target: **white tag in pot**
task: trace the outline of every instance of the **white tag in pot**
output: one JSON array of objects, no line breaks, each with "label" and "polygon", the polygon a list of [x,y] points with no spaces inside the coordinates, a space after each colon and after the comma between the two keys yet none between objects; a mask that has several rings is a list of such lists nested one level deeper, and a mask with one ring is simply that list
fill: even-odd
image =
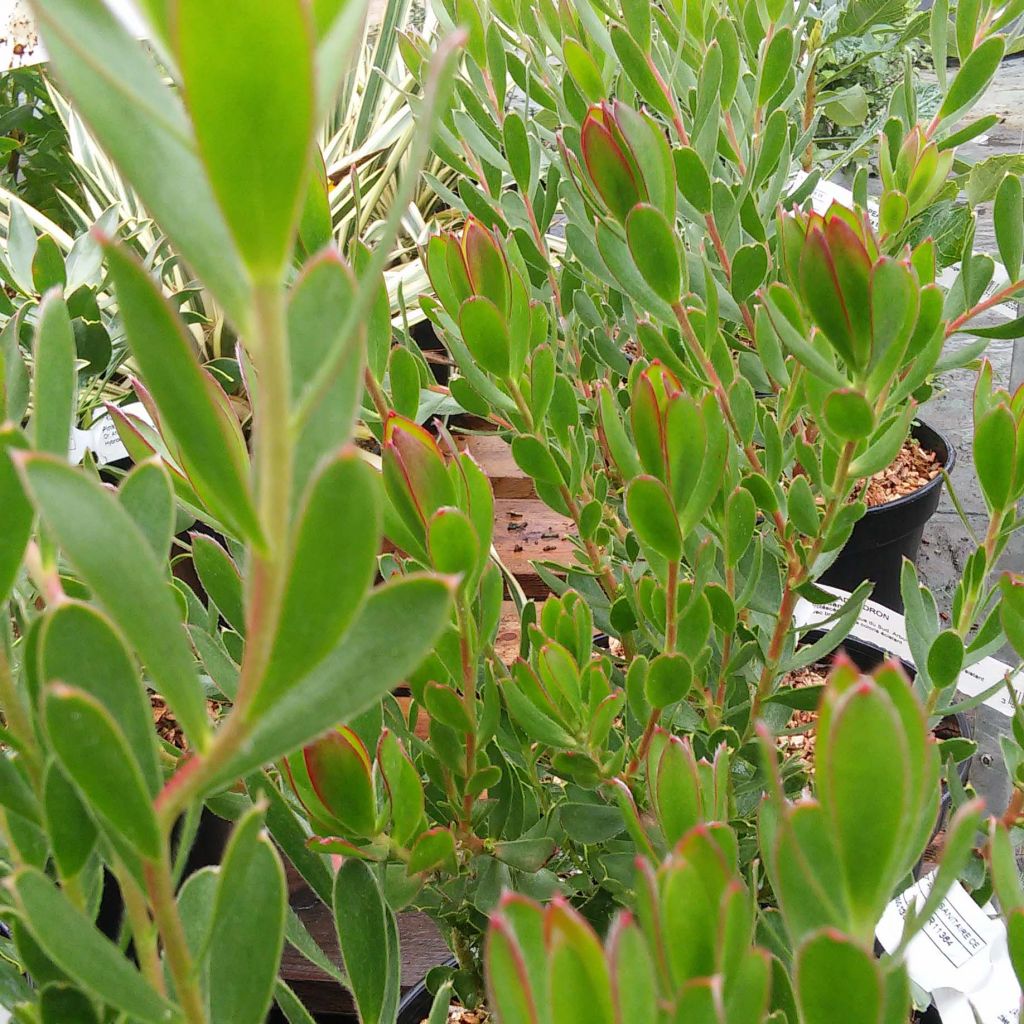
[{"label": "white tag in pot", "polygon": [[[908,944],[904,959],[911,981],[931,995],[944,1024],[1017,1024],[1020,1016],[1021,990],[1007,953],[1005,925],[991,904],[980,908],[958,882],[954,883],[936,912]],[[889,904],[876,930],[877,941],[890,953],[898,947],[908,909],[911,905],[921,906],[930,891],[935,877],[932,872],[901,894]]]}]

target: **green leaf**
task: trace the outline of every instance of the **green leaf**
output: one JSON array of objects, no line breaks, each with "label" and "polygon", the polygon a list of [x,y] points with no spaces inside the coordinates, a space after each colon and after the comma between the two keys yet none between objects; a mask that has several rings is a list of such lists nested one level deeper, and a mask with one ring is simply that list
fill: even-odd
[{"label": "green leaf", "polygon": [[660,654],[651,661],[645,684],[645,693],[648,701],[654,708],[664,708],[685,698],[693,684],[693,669],[688,659],[682,654]]},{"label": "green leaf", "polygon": [[746,551],[752,541],[757,515],[755,501],[749,490],[738,486],[728,498],[725,516],[725,547],[727,563],[731,566],[735,566]]},{"label": "green leaf", "polygon": [[438,869],[442,867],[455,868],[455,843],[451,832],[444,828],[433,828],[421,834],[414,845],[407,863],[407,875],[412,875]]},{"label": "green leaf", "polygon": [[211,786],[247,773],[290,752],[339,723],[349,721],[369,707],[419,665],[447,623],[452,591],[447,581],[424,575],[411,575],[374,589],[349,629],[324,659],[285,694],[270,714],[262,716],[254,725],[249,744],[211,782]]},{"label": "green leaf", "polygon": [[89,803],[111,827],[145,858],[155,860],[161,855],[162,841],[153,806],[140,770],[124,737],[110,714],[91,695],[60,683],[53,683],[46,689],[44,715],[50,740],[64,769]]},{"label": "green leaf", "polygon": [[964,662],[965,651],[963,642],[955,630],[949,629],[939,633],[932,642],[927,655],[927,669],[929,678],[935,688],[942,689],[953,685],[958,678]]},{"label": "green leaf", "polygon": [[98,834],[96,826],[84,805],[77,791],[54,760],[48,766],[44,781],[43,800],[47,831],[56,865],[62,878],[71,878],[79,874],[87,864],[97,841]]},{"label": "green leaf", "polygon": [[42,818],[36,797],[23,773],[22,760],[16,755],[4,753],[0,755],[0,805],[35,824],[41,824]]},{"label": "green leaf", "polygon": [[5,602],[20,571],[25,550],[31,536],[34,514],[20,478],[10,458],[10,452],[26,447],[26,440],[18,429],[10,425],[0,426],[0,506],[4,511],[4,525],[0,532],[0,602]]},{"label": "green leaf", "polygon": [[508,327],[497,306],[489,299],[482,296],[475,296],[468,299],[462,304],[459,314],[459,324],[463,339],[471,354],[484,370],[499,377],[507,376],[510,368],[511,344]]},{"label": "green leaf", "polygon": [[[271,1004],[284,942],[284,927],[287,903],[287,888],[283,866],[270,838],[262,834],[255,838],[251,852],[237,866],[230,857],[222,866],[218,889],[218,904],[209,958],[211,1024],[263,1024]],[[220,899],[222,892],[229,890],[231,898]]]},{"label": "green leaf", "polygon": [[[256,278],[275,282],[291,253],[310,166],[314,121],[313,36],[307,6],[298,0],[254,0],[244,5],[211,5],[203,0],[178,0],[176,12],[176,48],[186,99],[200,153],[212,187],[241,254]],[[266,126],[273,125],[273,143],[268,145]]]},{"label": "green leaf", "polygon": [[56,607],[44,619],[39,639],[39,665],[43,683],[58,681],[82,691],[94,698],[111,716],[130,747],[151,795],[157,794],[161,781],[150,703],[135,665],[113,625],[102,612],[86,604],[70,601]]},{"label": "green leaf", "polygon": [[[818,932],[800,947],[796,956],[796,989],[803,1021],[807,1024],[835,1024],[837,1006],[843,1006],[844,1024],[877,1024],[881,1018],[883,995],[880,971],[875,957],[836,931]],[[903,1019],[895,1015],[890,1020]]]},{"label": "green leaf", "polygon": [[605,96],[605,88],[600,71],[593,58],[583,45],[571,37],[566,37],[563,43],[563,54],[566,67],[588,102],[600,102]]},{"label": "green leaf", "polygon": [[998,189],[993,208],[993,220],[1000,257],[1011,281],[1018,280],[1024,251],[1024,193],[1019,175],[1009,173],[1003,180]]},{"label": "green leaf", "polygon": [[844,440],[859,440],[869,435],[874,427],[874,413],[872,407],[863,394],[851,389],[840,389],[830,393],[824,403],[825,421],[831,431]]},{"label": "green leaf", "polygon": [[246,622],[240,573],[231,558],[222,546],[206,534],[194,533],[192,537],[192,558],[201,584],[223,617],[234,630],[244,637]]},{"label": "green leaf", "polygon": [[70,467],[48,456],[23,456],[22,469],[25,480],[46,523],[67,557],[148,667],[154,686],[167,700],[194,749],[204,750],[209,730],[206,707],[176,603],[159,564],[146,539],[109,490]]},{"label": "green leaf", "polygon": [[535,436],[525,434],[514,437],[511,444],[511,451],[516,464],[522,471],[535,480],[557,487],[563,486],[565,482],[559,469],[547,446]]},{"label": "green leaf", "polygon": [[45,986],[40,993],[39,1006],[42,1024],[100,1024],[100,1020],[94,1007],[87,995],[73,987],[58,983],[52,983]]},{"label": "green leaf", "polygon": [[997,405],[976,421],[973,448],[976,474],[987,504],[991,510],[1000,511],[1005,509],[1011,498],[1016,446],[1016,432],[1012,414],[1005,405]]},{"label": "green leaf", "polygon": [[596,190],[615,218],[622,221],[637,202],[644,200],[644,195],[628,160],[606,125],[591,111],[585,119],[581,129],[581,147],[584,163]]},{"label": "green leaf", "polygon": [[32,424],[35,449],[66,458],[70,441],[76,382],[75,362],[76,349],[66,302],[57,291],[45,295],[40,309],[34,344],[35,368],[33,379],[33,394],[34,408]]},{"label": "green leaf", "polygon": [[[672,107],[652,69],[647,54],[638,45],[633,36],[618,25],[612,24],[609,33],[612,46],[626,76],[646,103],[666,117],[672,117]],[[649,23],[649,11],[645,11],[643,16],[647,17]],[[641,6],[633,0],[634,6]]]},{"label": "green leaf", "polygon": [[66,272],[63,253],[51,235],[45,234],[38,239],[32,262],[32,280],[37,293],[44,294],[52,288],[62,293],[66,283]]},{"label": "green leaf", "polygon": [[323,806],[347,831],[361,837],[371,837],[377,833],[376,798],[370,758],[358,736],[345,726],[330,731],[302,751],[310,783]]},{"label": "green leaf", "polygon": [[123,507],[146,537],[155,555],[160,559],[166,558],[171,550],[175,521],[175,507],[173,490],[170,477],[162,461],[154,458],[135,466],[118,488],[118,497]]},{"label": "green leaf", "polygon": [[750,243],[739,248],[734,254],[731,269],[731,289],[734,297],[741,302],[747,300],[761,284],[765,278],[768,268],[768,255],[765,247],[757,243]]},{"label": "green leaf", "polygon": [[552,857],[556,848],[555,841],[549,837],[526,838],[495,843],[493,854],[496,859],[518,870],[530,873],[538,872]]},{"label": "green leaf", "polygon": [[899,860],[904,842],[902,830],[910,810],[907,788],[910,770],[907,739],[891,699],[876,684],[863,680],[837,697],[833,709],[826,703],[820,722],[816,752],[818,793],[829,818],[846,880],[852,920],[869,935],[899,878]]},{"label": "green leaf", "polygon": [[142,1024],[170,1024],[178,1018],[175,1009],[148,985],[119,948],[101,934],[90,918],[74,907],[46,876],[32,868],[23,868],[8,880],[25,925],[48,957],[85,990]]},{"label": "green leaf", "polygon": [[[515,929],[504,912],[513,896],[506,896],[502,902],[500,910],[492,917],[484,952],[489,1005],[502,1020],[514,1021],[518,1024],[539,1024],[537,1005],[538,994],[533,991],[526,958]],[[530,943],[532,958],[544,962],[545,952],[540,910],[523,900],[524,906],[537,917],[536,928],[523,938]]]},{"label": "green leaf", "polygon": [[644,475],[636,478],[627,489],[626,506],[630,521],[642,543],[664,558],[672,562],[678,561],[682,553],[682,540],[678,519],[667,490],[662,482],[653,477]]},{"label": "green leaf", "polygon": [[[233,243],[198,158],[181,102],[162,80],[162,72],[100,0],[39,0],[32,9],[50,59],[50,65],[107,153],[138,192],[144,205],[171,238],[175,248],[218,298],[237,325],[246,317],[248,287]],[[259,124],[267,123],[259,116],[250,119]]]},{"label": "green leaf", "polygon": [[[355,297],[356,279],[333,247],[320,253],[305,265],[290,294],[287,314],[293,402],[298,400],[333,347],[344,327],[347,312]],[[350,344],[346,358],[333,383],[309,416],[295,446],[295,497],[302,495],[309,480],[324,457],[335,452],[349,440],[363,391],[364,345]],[[390,318],[385,294],[384,300],[387,335],[384,352],[390,343]],[[348,0],[350,6],[358,6],[356,0]]]},{"label": "green leaf", "polygon": [[819,510],[809,483],[805,475],[795,476],[789,488],[787,504],[790,522],[805,536],[813,537],[817,535],[819,528]]},{"label": "green leaf", "polygon": [[381,531],[381,500],[379,479],[367,463],[353,450],[344,451],[323,465],[309,487],[296,530],[281,618],[266,674],[251,708],[255,716],[279,701],[302,676],[311,670],[333,649],[362,606],[374,574]]},{"label": "green leaf", "polygon": [[757,98],[758,105],[763,106],[779,89],[792,69],[794,40],[792,29],[784,28],[773,35],[766,45],[762,58]]},{"label": "green leaf", "polygon": [[682,283],[682,274],[678,246],[671,226],[662,211],[649,204],[637,204],[625,219],[627,242],[634,262],[647,283],[664,302],[674,304],[679,300]]},{"label": "green leaf", "polygon": [[388,361],[388,380],[392,406],[398,414],[411,419],[416,419],[420,401],[421,381],[419,367],[419,361],[405,345],[399,345],[392,349]]},{"label": "green leaf", "polygon": [[370,868],[362,862],[351,859],[345,862],[337,872],[334,889],[334,917],[346,973],[359,1014],[360,1024],[388,1024],[393,1018],[399,983],[399,964],[397,959],[388,955],[389,935],[394,926],[391,911],[385,902],[379,886]]},{"label": "green leaf", "polygon": [[378,747],[377,757],[391,802],[392,838],[402,846],[407,846],[415,837],[420,829],[424,811],[424,795],[419,773],[406,754],[397,738],[389,731],[385,730],[381,737]]},{"label": "green leaf", "polygon": [[220,388],[199,366],[183,323],[140,264],[123,248],[107,242],[104,249],[119,302],[128,344],[163,419],[188,461],[190,476],[217,516],[251,540],[260,538],[260,530],[248,491],[247,460],[237,423],[226,423],[224,408],[213,401]]},{"label": "green leaf", "polygon": [[427,541],[432,567],[439,572],[450,575],[461,575],[466,582],[471,578],[479,564],[480,556],[480,546],[474,526],[468,516],[458,508],[447,507],[437,511],[428,523]]},{"label": "green leaf", "polygon": [[502,127],[505,152],[513,177],[521,192],[525,192],[529,189],[532,173],[532,161],[526,127],[518,113],[511,111],[506,116]]},{"label": "green leaf", "polygon": [[941,121],[961,116],[984,92],[999,66],[1005,51],[1005,39],[997,34],[989,37],[971,51],[963,62],[948,91],[937,115]]},{"label": "green leaf", "polygon": [[709,214],[712,209],[712,188],[709,174],[702,160],[695,150],[687,146],[678,146],[673,152],[678,187],[684,198],[702,214]]}]

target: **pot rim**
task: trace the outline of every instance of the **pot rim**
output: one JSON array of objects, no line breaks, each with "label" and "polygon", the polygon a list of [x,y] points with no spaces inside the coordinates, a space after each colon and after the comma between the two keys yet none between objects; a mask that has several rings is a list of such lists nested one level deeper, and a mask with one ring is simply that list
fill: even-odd
[{"label": "pot rim", "polygon": [[[878,505],[868,507],[862,519],[888,512],[916,502],[934,490],[942,487],[945,474],[941,472],[925,484],[911,492]],[[941,468],[948,476],[955,466],[956,456],[955,448],[946,435],[916,416],[911,425],[911,436],[915,436],[915,428],[923,428],[936,436],[946,448],[946,458]]]}]

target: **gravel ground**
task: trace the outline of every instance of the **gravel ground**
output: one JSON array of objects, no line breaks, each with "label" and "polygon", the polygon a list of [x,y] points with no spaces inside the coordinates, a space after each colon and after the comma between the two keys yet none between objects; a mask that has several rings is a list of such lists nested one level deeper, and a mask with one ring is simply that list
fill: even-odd
[{"label": "gravel ground", "polygon": [[[921,411],[921,417],[948,437],[956,449],[957,460],[952,479],[965,513],[977,532],[984,530],[987,523],[983,500],[974,478],[971,446],[973,373],[959,370],[942,376],[939,390]],[[947,493],[943,495],[938,511],[927,526],[917,567],[923,580],[934,591],[940,609],[949,610],[955,585],[973,544]],[[1024,108],[1020,101],[1024,93],[1024,59],[1005,60],[990,91],[971,117],[997,112],[1002,120],[983,138],[961,148],[960,155],[972,162],[1003,153],[1020,153],[1024,147]],[[1010,719],[983,707],[976,714],[975,724],[981,749],[972,768],[972,781],[993,810],[1003,810],[1010,791],[998,746],[998,736],[1007,730]],[[1008,387],[1013,341],[993,341],[987,351],[998,383]],[[1007,569],[1024,572],[1024,533],[1014,536],[1001,564]],[[988,210],[982,210],[976,242],[978,251],[996,252]],[[951,340],[953,346],[965,344],[969,339],[961,335]]]}]

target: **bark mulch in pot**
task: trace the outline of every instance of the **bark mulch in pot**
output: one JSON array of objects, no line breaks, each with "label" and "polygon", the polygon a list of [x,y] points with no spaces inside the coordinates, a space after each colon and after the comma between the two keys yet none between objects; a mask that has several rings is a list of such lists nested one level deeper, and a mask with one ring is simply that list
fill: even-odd
[{"label": "bark mulch in pot", "polygon": [[[777,747],[785,757],[801,757],[807,764],[809,773],[813,773],[816,738],[814,726],[818,716],[817,710],[795,710],[787,723],[785,733],[777,738]],[[830,668],[829,662],[819,662],[790,673],[783,679],[782,686],[797,689],[810,686],[827,684]],[[955,716],[946,716],[932,730],[932,735],[938,740],[961,737],[961,729]]]},{"label": "bark mulch in pot", "polygon": [[916,438],[910,437],[904,443],[895,460],[885,469],[871,477],[868,483],[864,499],[869,507],[875,507],[904,496],[911,494],[927,484],[941,472],[941,462],[936,454],[923,448]]}]

